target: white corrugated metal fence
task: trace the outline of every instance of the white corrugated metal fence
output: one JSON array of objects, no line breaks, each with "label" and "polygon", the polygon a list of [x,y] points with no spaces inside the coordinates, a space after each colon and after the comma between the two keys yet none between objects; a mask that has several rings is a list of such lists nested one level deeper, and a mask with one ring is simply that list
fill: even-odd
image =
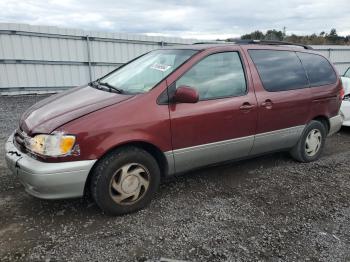
[{"label": "white corrugated metal fence", "polygon": [[0,93],[4,94],[15,93],[26,93],[30,91],[50,92],[84,84],[107,73],[128,61],[148,51],[167,45],[191,44],[194,40],[166,37],[158,37],[120,33],[92,32],[87,31],[46,26],[33,26],[29,25],[0,23]]},{"label": "white corrugated metal fence", "polygon": [[332,45],[313,45],[311,46],[315,49],[314,50],[319,52],[331,60],[341,75],[345,73],[345,72],[350,66],[350,46]]},{"label": "white corrugated metal fence", "polygon": [[[96,32],[47,26],[36,26],[21,24],[0,23],[0,94],[15,94],[33,92],[50,92],[69,88],[75,86],[85,84],[107,73],[128,61],[148,51],[167,45],[191,44],[197,40],[166,37],[157,37],[141,35],[120,33]],[[350,65],[350,46],[312,46],[318,51],[329,57],[342,75]]]}]

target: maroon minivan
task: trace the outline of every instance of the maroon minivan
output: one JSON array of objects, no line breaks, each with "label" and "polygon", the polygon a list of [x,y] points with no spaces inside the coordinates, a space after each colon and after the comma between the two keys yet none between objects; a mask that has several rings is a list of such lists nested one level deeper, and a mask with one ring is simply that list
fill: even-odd
[{"label": "maroon minivan", "polygon": [[99,207],[109,214],[123,214],[138,210],[147,205],[155,194],[162,178],[193,169],[222,162],[247,158],[270,152],[286,150],[298,161],[309,162],[319,158],[327,136],[337,132],[341,126],[342,117],[338,114],[344,92],[339,76],[329,61],[309,47],[285,43],[251,41],[231,44],[196,44],[187,46],[162,48],[143,55],[86,86],[78,87],[50,97],[34,105],[23,114],[18,128],[6,143],[6,157],[9,168],[16,174],[28,193],[39,198],[52,199],[80,197],[89,191]]}]

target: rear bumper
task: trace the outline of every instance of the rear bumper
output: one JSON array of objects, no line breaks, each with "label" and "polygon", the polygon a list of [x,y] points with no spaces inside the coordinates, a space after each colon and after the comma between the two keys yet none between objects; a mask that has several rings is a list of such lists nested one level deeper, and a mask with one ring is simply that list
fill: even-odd
[{"label": "rear bumper", "polygon": [[341,126],[342,126],[343,120],[342,116],[339,113],[338,115],[333,117],[329,118],[329,122],[330,126],[328,136],[330,136],[334,134],[340,130]]},{"label": "rear bumper", "polygon": [[47,163],[39,161],[19,151],[13,143],[13,136],[10,136],[5,146],[6,154],[6,159],[7,165],[14,175],[16,175],[25,188],[28,193],[36,197],[44,199],[56,199],[80,197],[83,196],[85,183],[89,173],[96,160],[78,161],[55,163]]},{"label": "rear bumper", "polygon": [[343,101],[340,109],[341,115],[343,119],[343,126],[350,126],[350,101]]}]

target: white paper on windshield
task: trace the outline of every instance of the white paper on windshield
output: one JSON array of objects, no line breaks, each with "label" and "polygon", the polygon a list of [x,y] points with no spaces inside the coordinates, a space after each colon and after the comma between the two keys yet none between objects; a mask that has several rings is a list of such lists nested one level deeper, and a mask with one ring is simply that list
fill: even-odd
[{"label": "white paper on windshield", "polygon": [[172,66],[168,65],[167,65],[156,63],[154,64],[149,68],[153,69],[164,72],[165,71],[167,70]]}]

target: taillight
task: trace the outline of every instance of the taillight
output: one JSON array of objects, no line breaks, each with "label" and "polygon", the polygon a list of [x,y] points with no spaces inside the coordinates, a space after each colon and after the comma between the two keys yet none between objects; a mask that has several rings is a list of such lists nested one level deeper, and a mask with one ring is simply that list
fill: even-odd
[{"label": "taillight", "polygon": [[342,81],[340,80],[341,89],[340,90],[339,95],[341,100],[343,100],[344,96],[345,96],[345,92]]},{"label": "taillight", "polygon": [[345,95],[345,91],[344,88],[341,88],[340,93],[340,97],[342,101]]}]

